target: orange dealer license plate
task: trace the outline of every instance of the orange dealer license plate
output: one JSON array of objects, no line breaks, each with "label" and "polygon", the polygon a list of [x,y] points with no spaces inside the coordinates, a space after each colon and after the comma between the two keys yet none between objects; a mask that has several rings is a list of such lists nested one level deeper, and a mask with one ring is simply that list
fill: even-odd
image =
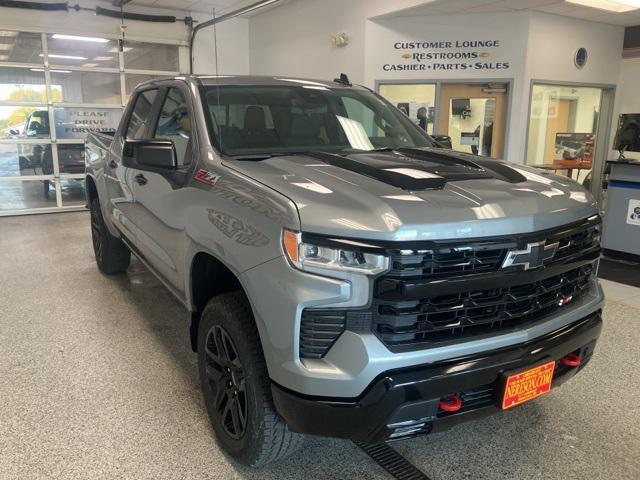
[{"label": "orange dealer license plate", "polygon": [[512,374],[506,378],[502,403],[502,409],[508,409],[548,393],[551,389],[552,382],[555,365],[554,360],[527,370]]}]

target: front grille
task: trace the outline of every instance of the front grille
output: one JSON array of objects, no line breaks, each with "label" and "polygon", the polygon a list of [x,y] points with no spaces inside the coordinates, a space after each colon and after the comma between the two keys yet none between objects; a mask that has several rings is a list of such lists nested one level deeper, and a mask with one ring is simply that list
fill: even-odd
[{"label": "front grille", "polygon": [[[500,270],[508,251],[518,248],[518,243],[526,243],[526,239],[520,242],[516,239],[497,239],[495,240],[479,241],[444,245],[440,246],[436,244],[430,248],[394,249],[388,251],[391,257],[391,269],[386,276],[396,278],[431,279],[478,273],[494,272]],[[548,264],[564,261],[575,255],[581,254],[584,250],[598,245],[600,237],[600,223],[591,221],[577,227],[551,232],[544,237],[548,244],[558,242],[559,246],[553,261]],[[531,235],[531,241],[541,240],[538,236]]]},{"label": "front grille", "polygon": [[491,288],[483,290],[471,290],[453,294],[417,299],[386,300],[374,299],[373,305],[372,330],[387,346],[395,346],[409,343],[434,342],[472,336],[495,331],[514,328],[546,316],[562,308],[562,304],[574,301],[587,292],[589,279],[592,273],[591,263],[583,266],[542,280],[499,288]]},{"label": "front grille", "polygon": [[[371,306],[363,309],[305,309],[302,314],[299,353],[301,358],[323,358],[344,330],[374,333],[393,352],[421,349],[487,334],[497,334],[528,326],[545,318],[586,294],[595,261],[600,254],[600,217],[593,217],[582,222],[550,231],[465,242],[413,242],[398,244],[367,242],[367,246],[391,257],[390,270],[374,280]],[[508,252],[544,240],[547,244],[558,243],[556,254],[541,267],[525,272],[520,265],[501,268]],[[330,247],[345,248],[337,240],[324,239]],[[320,243],[323,239],[313,237],[312,243]]]}]

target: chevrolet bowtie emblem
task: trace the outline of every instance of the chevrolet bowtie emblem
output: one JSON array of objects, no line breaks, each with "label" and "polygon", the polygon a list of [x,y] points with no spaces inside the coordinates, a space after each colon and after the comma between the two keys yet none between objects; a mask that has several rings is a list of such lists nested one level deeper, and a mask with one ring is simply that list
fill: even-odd
[{"label": "chevrolet bowtie emblem", "polygon": [[536,268],[543,266],[544,262],[553,258],[559,246],[558,242],[547,245],[545,241],[541,241],[541,242],[529,243],[526,249],[509,251],[502,265],[503,268],[522,265],[525,270]]}]

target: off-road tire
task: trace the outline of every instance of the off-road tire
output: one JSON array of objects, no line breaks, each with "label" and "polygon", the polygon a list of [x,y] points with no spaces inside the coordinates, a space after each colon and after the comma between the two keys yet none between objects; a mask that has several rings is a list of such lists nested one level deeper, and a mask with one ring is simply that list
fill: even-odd
[{"label": "off-road tire", "polygon": [[[206,306],[200,319],[198,335],[198,361],[201,384],[209,418],[219,443],[225,451],[238,462],[248,466],[257,467],[282,459],[300,448],[305,436],[291,431],[275,410],[270,389],[270,381],[257,329],[249,303],[244,293],[237,291],[213,297]],[[218,370],[225,372],[232,369],[243,371],[240,375],[244,380],[244,394],[235,392],[238,404],[242,403],[246,407],[245,426],[241,437],[228,431],[220,406],[216,407],[216,393],[233,387],[235,380],[228,372],[229,377],[218,376]],[[238,361],[231,365],[231,369],[218,368],[219,354],[212,355],[212,350],[221,350],[215,346],[216,333],[224,332],[232,342],[232,348],[226,350],[236,350]],[[219,385],[225,385],[222,390],[218,390]]]},{"label": "off-road tire", "polygon": [[91,230],[95,257],[98,268],[103,273],[109,275],[123,273],[126,271],[130,263],[131,253],[125,244],[118,238],[111,235],[104,222],[98,198],[94,198],[90,203],[91,223]]}]

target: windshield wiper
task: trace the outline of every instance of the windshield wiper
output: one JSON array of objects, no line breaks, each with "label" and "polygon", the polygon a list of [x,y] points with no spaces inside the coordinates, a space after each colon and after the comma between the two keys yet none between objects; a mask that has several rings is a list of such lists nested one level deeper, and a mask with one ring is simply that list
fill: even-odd
[{"label": "windshield wiper", "polygon": [[296,151],[294,152],[280,152],[266,153],[244,154],[236,155],[231,157],[231,159],[236,160],[254,160],[258,161],[276,157],[292,156],[299,155],[305,155],[311,152],[305,151]]}]

